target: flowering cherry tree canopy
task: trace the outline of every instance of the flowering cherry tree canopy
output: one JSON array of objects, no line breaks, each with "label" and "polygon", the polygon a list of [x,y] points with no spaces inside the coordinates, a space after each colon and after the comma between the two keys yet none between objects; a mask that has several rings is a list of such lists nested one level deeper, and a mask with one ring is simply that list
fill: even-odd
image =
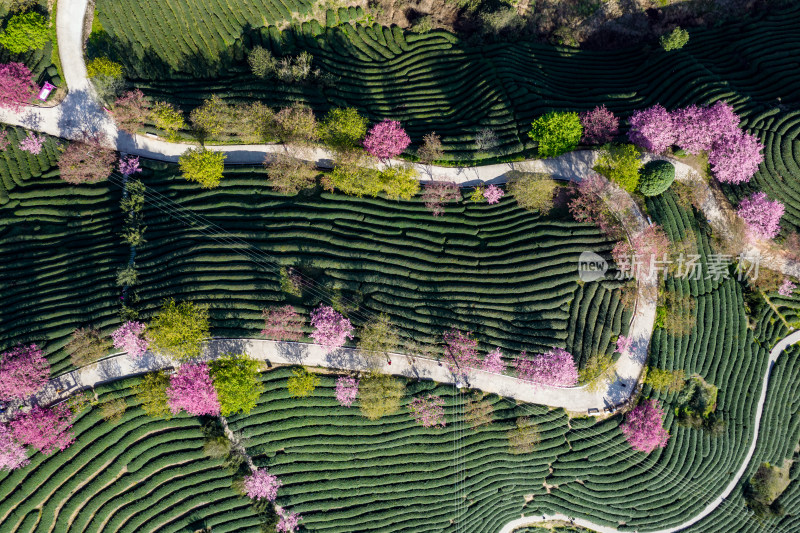
[{"label": "flowering cherry tree canopy", "polygon": [[780,232],[780,220],[784,213],[785,209],[784,204],[778,201],[771,201],[764,192],[757,192],[745,198],[740,202],[737,213],[745,222],[751,235],[757,238],[764,239],[772,239]]},{"label": "flowering cherry tree canopy", "polygon": [[446,363],[450,371],[457,380],[466,380],[469,374],[470,368],[479,368],[481,364],[477,351],[477,340],[470,337],[471,333],[463,333],[456,329],[452,329],[444,334]]},{"label": "flowering cherry tree canopy", "polygon": [[505,195],[504,191],[495,185],[491,184],[484,190],[483,195],[489,204],[495,204],[499,203],[500,199]]},{"label": "flowering cherry tree canopy", "polygon": [[263,310],[262,315],[265,321],[264,328],[261,332],[266,338],[282,341],[299,341],[303,336],[303,327],[305,320],[290,304],[285,306],[268,308]]},{"label": "flowering cherry tree canopy", "polygon": [[296,532],[299,526],[299,523],[302,519],[302,517],[296,513],[290,512],[282,508],[278,508],[278,512],[279,520],[276,526],[276,532],[281,533],[292,533]]},{"label": "flowering cherry tree canopy", "polygon": [[0,427],[0,470],[13,470],[25,466],[30,462],[24,447],[14,439],[13,432],[7,425],[3,424]]},{"label": "flowering cherry tree canopy", "polygon": [[359,380],[351,377],[343,376],[337,379],[335,395],[337,400],[342,406],[349,407],[352,405],[356,398],[358,393]]},{"label": "flowering cherry tree canopy", "polygon": [[484,359],[481,367],[484,371],[496,373],[502,373],[505,368],[505,364],[502,358],[502,353],[500,348],[496,348],[496,349],[488,353]]},{"label": "flowering cherry tree canopy", "polygon": [[416,398],[409,403],[408,407],[411,412],[412,418],[424,427],[445,427],[446,421],[444,410],[444,399],[436,395],[429,394],[425,396]]},{"label": "flowering cherry tree canopy", "polygon": [[631,142],[650,152],[659,153],[663,152],[675,142],[675,137],[673,121],[673,116],[662,106],[658,104],[646,109],[634,111],[629,119],[630,127],[628,137]]},{"label": "flowering cherry tree canopy", "polygon": [[111,336],[114,347],[129,354],[135,358],[140,357],[146,353],[149,343],[144,334],[147,325],[140,322],[132,321],[128,321],[113,332]]},{"label": "flowering cherry tree canopy", "polygon": [[34,407],[28,412],[17,415],[10,423],[14,438],[21,444],[30,446],[40,451],[45,455],[49,455],[59,450],[63,451],[74,442],[74,435],[71,430],[72,413],[66,404],[62,403],[50,408]]},{"label": "flowering cherry tree canopy", "polygon": [[754,135],[739,130],[715,142],[709,154],[709,163],[716,178],[721,182],[735,184],[749,182],[764,158],[763,152],[764,146]]},{"label": "flowering cherry tree canopy", "polygon": [[172,413],[177,413],[182,409],[193,416],[208,415],[218,416],[220,412],[220,406],[217,393],[213,386],[213,382],[209,372],[209,366],[205,363],[187,363],[180,366],[174,375],[170,375],[170,384],[166,390],[169,406]]},{"label": "flowering cherry tree canopy", "polygon": [[125,157],[120,157],[118,164],[120,173],[127,176],[130,176],[137,172],[141,172],[139,156],[132,156],[130,155]]},{"label": "flowering cherry tree canopy", "polygon": [[6,108],[16,112],[21,110],[39,90],[38,86],[33,82],[31,71],[23,63],[15,62],[11,62],[6,64],[0,64],[0,108]]},{"label": "flowering cherry tree canopy", "polygon": [[788,278],[785,278],[782,283],[777,292],[782,296],[791,296],[794,290],[796,289],[797,285]]},{"label": "flowering cherry tree canopy", "polygon": [[540,354],[530,359],[524,351],[514,362],[518,377],[538,385],[543,385],[567,387],[575,386],[578,381],[578,371],[572,355],[564,349],[555,348],[544,354]]},{"label": "flowering cherry tree canopy", "polygon": [[624,422],[620,427],[628,442],[634,449],[648,454],[657,448],[664,448],[669,438],[669,434],[663,426],[664,411],[656,400],[645,400],[628,413]]},{"label": "flowering cherry tree canopy", "polygon": [[353,339],[352,335],[353,327],[349,319],[344,317],[330,306],[321,305],[311,313],[311,324],[314,329],[310,336],[328,352],[339,348],[344,345],[346,339]]},{"label": "flowering cherry tree canopy", "polygon": [[265,470],[257,470],[250,475],[244,478],[244,487],[245,491],[250,498],[254,500],[266,500],[273,503],[277,497],[278,489],[282,486],[282,482],[275,476],[270,474]]},{"label": "flowering cherry tree canopy", "polygon": [[43,356],[40,348],[35,343],[27,346],[18,346],[0,355],[0,401],[7,401],[15,399],[23,399],[39,391],[48,380],[50,373],[50,365]]},{"label": "flowering cherry tree canopy", "polygon": [[363,142],[366,151],[372,155],[381,159],[388,159],[397,156],[407,148],[411,141],[409,137],[398,121],[386,119],[372,127],[367,134]]},{"label": "flowering cherry tree canopy", "polygon": [[580,120],[583,127],[583,133],[582,142],[588,144],[604,144],[612,141],[619,133],[619,119],[603,105],[594,108],[593,110],[580,113]]},{"label": "flowering cherry tree canopy", "polygon": [[20,150],[28,152],[35,155],[40,154],[44,143],[46,139],[43,135],[36,134],[32,132],[28,132],[27,137],[20,141],[18,146]]},{"label": "flowering cherry tree canopy", "polygon": [[616,352],[624,355],[629,351],[632,345],[633,340],[631,337],[627,337],[623,335],[619,335],[616,342]]}]

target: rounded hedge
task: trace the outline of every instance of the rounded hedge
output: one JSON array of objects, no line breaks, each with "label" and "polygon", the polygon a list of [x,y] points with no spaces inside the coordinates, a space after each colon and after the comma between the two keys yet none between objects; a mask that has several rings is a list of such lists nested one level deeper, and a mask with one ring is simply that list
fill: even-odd
[{"label": "rounded hedge", "polygon": [[650,161],[642,167],[639,183],[639,191],[646,196],[656,196],[666,191],[671,185],[675,177],[675,168],[671,163],[662,160]]}]

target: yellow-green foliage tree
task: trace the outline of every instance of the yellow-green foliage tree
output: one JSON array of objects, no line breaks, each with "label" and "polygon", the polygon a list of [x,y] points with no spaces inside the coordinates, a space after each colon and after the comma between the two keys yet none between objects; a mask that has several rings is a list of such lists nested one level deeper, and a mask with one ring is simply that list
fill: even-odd
[{"label": "yellow-green foliage tree", "polygon": [[182,362],[200,356],[202,341],[210,336],[209,316],[207,306],[186,302],[176,303],[174,299],[169,299],[165,303],[148,326],[147,333],[150,340],[150,348],[158,353],[175,358]]}]

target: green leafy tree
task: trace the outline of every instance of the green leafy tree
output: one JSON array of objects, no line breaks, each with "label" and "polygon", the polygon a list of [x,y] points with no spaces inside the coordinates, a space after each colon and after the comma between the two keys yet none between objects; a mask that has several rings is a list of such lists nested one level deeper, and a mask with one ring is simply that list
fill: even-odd
[{"label": "green leafy tree", "polygon": [[689,39],[689,32],[679,27],[675,27],[671,32],[660,37],[660,44],[665,51],[670,51],[680,49],[688,43]]},{"label": "green leafy tree", "polygon": [[675,167],[667,161],[659,160],[649,162],[642,167],[638,186],[641,193],[646,196],[657,196],[669,189],[673,182],[675,177]]},{"label": "green leafy tree", "polygon": [[9,20],[4,31],[0,35],[0,44],[12,53],[17,54],[29,51],[43,48],[47,42],[52,39],[52,33],[45,18],[41,14],[31,11],[29,12],[16,14]]},{"label": "green leafy tree", "polygon": [[102,417],[108,422],[115,424],[120,422],[127,408],[126,400],[119,398],[118,399],[114,399],[103,402],[100,407]]},{"label": "green leafy tree", "polygon": [[234,110],[217,95],[212,95],[211,98],[204,100],[203,104],[193,109],[190,113],[190,120],[195,130],[203,137],[213,137],[219,135],[231,121]]},{"label": "green leafy tree", "polygon": [[376,420],[386,415],[391,414],[399,410],[405,391],[405,383],[388,375],[372,373],[360,381],[359,388],[359,403],[362,414],[370,420]]},{"label": "green leafy tree", "polygon": [[309,396],[320,383],[320,378],[316,375],[307,371],[305,368],[292,370],[293,376],[288,379],[287,383],[287,387],[291,396],[297,398]]},{"label": "green leafy tree", "polygon": [[166,102],[156,102],[152,108],[151,115],[156,127],[167,132],[167,139],[173,141],[178,139],[177,131],[187,127],[182,112],[174,107],[173,105]]},{"label": "green leafy tree", "polygon": [[384,357],[389,352],[396,351],[400,341],[399,335],[396,329],[391,323],[389,315],[382,313],[365,324],[361,330],[359,335],[358,348],[369,358],[371,362],[376,363],[380,357]]},{"label": "green leafy tree", "polygon": [[558,182],[552,179],[550,175],[545,173],[525,173],[516,171],[512,171],[508,185],[509,193],[514,196],[519,206],[527,210],[545,213],[549,212],[553,207],[556,192],[559,186]]},{"label": "green leafy tree", "polygon": [[336,150],[351,150],[360,147],[360,143],[366,134],[368,122],[366,118],[360,115],[356,109],[352,108],[333,108],[327,114],[319,127],[319,134],[323,143],[330,148]]},{"label": "green leafy tree", "polygon": [[64,348],[67,354],[69,354],[73,366],[80,367],[90,364],[107,355],[111,348],[111,344],[108,340],[101,336],[98,330],[93,328],[79,328],[74,331],[70,341],[66,344]]},{"label": "green leafy tree", "polygon": [[138,383],[134,385],[133,390],[144,412],[151,417],[169,419],[172,417],[166,392],[170,382],[169,376],[163,371],[158,371],[145,374]]},{"label": "green leafy tree", "polygon": [[316,119],[312,110],[307,106],[295,103],[290,107],[282,108],[275,116],[275,120],[277,124],[280,136],[287,142],[303,144],[312,142],[318,139],[319,133]]},{"label": "green leafy tree", "polygon": [[260,363],[245,355],[227,354],[209,363],[209,371],[213,381],[220,405],[222,417],[241,412],[247,415],[257,403],[259,397],[265,389],[259,378]]},{"label": "green leafy tree", "polygon": [[105,76],[117,78],[121,78],[123,75],[123,66],[105,57],[98,57],[88,62],[86,66],[87,70],[87,76],[90,78],[94,78],[98,76]]},{"label": "green leafy tree", "polygon": [[210,336],[209,318],[207,306],[188,302],[176,303],[174,299],[167,300],[148,326],[147,331],[151,349],[161,354],[173,357],[181,361],[187,361],[200,355],[202,341]]},{"label": "green leafy tree", "polygon": [[533,452],[541,440],[541,438],[538,427],[529,417],[522,417],[517,419],[515,428],[507,432],[507,436],[509,445],[509,453],[514,454],[525,454]]},{"label": "green leafy tree", "polygon": [[227,155],[223,152],[211,151],[204,148],[189,148],[179,159],[179,167],[185,179],[199,183],[202,188],[213,188],[219,186],[224,170],[224,162]]},{"label": "green leafy tree", "polygon": [[586,385],[587,390],[591,392],[598,392],[606,389],[613,379],[614,368],[613,363],[613,356],[608,353],[598,353],[591,356],[587,361],[583,369],[579,370],[579,381]]},{"label": "green leafy tree", "polygon": [[291,156],[285,153],[267,154],[264,162],[272,187],[281,194],[294,195],[305,189],[312,188],[316,185],[316,178],[319,173],[311,163]]},{"label": "green leafy tree", "polygon": [[645,384],[649,384],[654,390],[661,392],[679,392],[685,387],[685,373],[683,369],[673,371],[669,370],[648,367],[645,379]]},{"label": "green leafy tree", "polygon": [[381,172],[380,177],[383,191],[388,198],[395,200],[400,199],[409,200],[419,192],[420,186],[416,171],[412,167],[406,166],[396,166],[385,169]]},{"label": "green leafy tree", "polygon": [[260,46],[256,46],[248,55],[248,63],[254,75],[261,78],[265,78],[275,74],[277,66],[277,59],[267,50]]},{"label": "green leafy tree", "polygon": [[538,152],[540,157],[554,157],[573,150],[577,147],[582,136],[583,130],[578,113],[574,112],[550,112],[534,120],[529,136],[538,143]]},{"label": "green leafy tree", "polygon": [[615,183],[628,192],[634,192],[639,182],[639,172],[643,164],[640,158],[640,153],[638,148],[631,144],[613,144],[604,146],[597,161],[593,169],[597,172]]}]

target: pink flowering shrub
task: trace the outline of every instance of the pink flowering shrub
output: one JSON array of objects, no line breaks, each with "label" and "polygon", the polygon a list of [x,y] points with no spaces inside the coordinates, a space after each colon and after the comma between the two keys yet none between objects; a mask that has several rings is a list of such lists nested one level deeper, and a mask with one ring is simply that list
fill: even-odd
[{"label": "pink flowering shrub", "polygon": [[777,292],[782,296],[787,296],[785,297],[791,296],[793,292],[798,286],[789,279],[790,278],[785,278],[782,283]]},{"label": "pink flowering shrub", "polygon": [[444,203],[449,202],[458,201],[462,198],[458,185],[453,182],[437,181],[425,183],[422,194],[422,199],[425,204],[426,208],[430,210],[435,217],[444,214]]},{"label": "pink flowering shrub", "polygon": [[629,337],[623,335],[619,335],[616,342],[616,352],[622,354],[626,354],[630,349],[632,345],[633,339]]},{"label": "pink flowering shrub", "polygon": [[675,135],[672,115],[661,105],[657,104],[647,109],[634,111],[629,119],[630,127],[628,137],[631,142],[650,152],[662,153],[675,142]]},{"label": "pink flowering shrub", "polygon": [[30,463],[25,448],[14,439],[12,430],[3,423],[0,427],[0,470],[13,470],[25,466]]},{"label": "pink flowering shrub", "polygon": [[310,336],[315,340],[315,342],[321,345],[326,353],[339,348],[344,345],[346,339],[353,339],[352,331],[353,327],[349,319],[344,317],[330,306],[321,305],[311,313],[311,324],[314,329]]},{"label": "pink flowering shrub", "polygon": [[299,341],[303,336],[303,327],[305,323],[305,319],[290,305],[286,305],[281,307],[274,307],[262,310],[262,316],[265,321],[264,328],[260,333],[270,339],[281,341]]},{"label": "pink flowering shrub", "polygon": [[145,354],[149,346],[149,342],[144,335],[146,325],[140,322],[132,321],[128,321],[113,332],[111,336],[114,347],[131,355],[131,357],[138,358]]},{"label": "pink flowering shrub", "polygon": [[141,172],[139,156],[132,156],[130,155],[125,157],[120,157],[118,164],[120,173],[127,176],[130,176],[137,172]]},{"label": "pink flowering shrub", "polygon": [[74,434],[70,431],[72,427],[72,413],[66,403],[61,403],[50,408],[34,407],[28,412],[17,415],[10,423],[14,438],[22,445],[28,445],[40,451],[45,455],[49,455],[58,450],[62,451],[69,447],[74,441]]},{"label": "pink flowering shrub", "polygon": [[10,144],[10,140],[8,138],[8,131],[4,130],[0,132],[0,151],[5,151],[9,145]]},{"label": "pink flowering shrub", "polygon": [[737,213],[745,222],[751,235],[757,238],[764,239],[772,239],[780,232],[780,220],[784,213],[785,209],[784,205],[779,201],[771,201],[764,192],[757,192],[745,198],[740,202]]},{"label": "pink flowering shrub", "polygon": [[22,109],[23,105],[28,103],[35,94],[39,91],[39,87],[32,79],[31,71],[22,63],[16,62],[11,62],[6,64],[0,64],[0,108],[6,108],[18,113]]},{"label": "pink flowering shrub", "polygon": [[278,510],[279,520],[276,526],[276,532],[281,533],[292,533],[296,532],[299,526],[299,522],[303,519],[300,515],[284,510],[286,509],[279,508]]},{"label": "pink flowering shrub", "polygon": [[27,137],[19,142],[18,148],[23,151],[26,151],[32,154],[36,155],[40,154],[46,138],[45,136],[36,134],[32,132],[28,132]]},{"label": "pink flowering shrub", "polygon": [[488,353],[484,359],[481,367],[484,371],[496,373],[502,373],[505,368],[505,364],[502,358],[502,353],[499,347]]},{"label": "pink flowering shrub", "polygon": [[568,205],[570,213],[576,221],[589,223],[598,227],[606,235],[612,238],[619,238],[622,234],[621,226],[612,213],[603,198],[609,186],[609,182],[597,174],[591,174],[576,184],[571,190],[573,196]]},{"label": "pink flowering shrub", "polygon": [[578,380],[578,371],[572,355],[564,349],[555,348],[544,354],[540,354],[531,359],[524,352],[512,362],[519,378],[540,385],[546,385],[568,387],[576,385]]},{"label": "pink flowering shrub", "polygon": [[626,415],[626,419],[620,427],[628,442],[634,449],[648,454],[657,448],[664,448],[669,438],[669,434],[663,426],[664,411],[656,400],[644,400]]},{"label": "pink flowering shrub", "polygon": [[[720,100],[711,106],[702,108],[703,114],[704,126],[709,131],[713,141],[738,132],[740,120],[730,104]],[[706,145],[701,149],[709,150],[712,146]]]},{"label": "pink flowering shrub", "polygon": [[24,399],[37,392],[43,387],[48,380],[50,373],[50,365],[43,356],[40,348],[35,343],[27,346],[18,346],[0,355],[0,401],[7,401],[15,399]]},{"label": "pink flowering shrub", "polygon": [[500,199],[505,195],[504,191],[495,185],[491,184],[484,190],[483,195],[489,204],[495,204],[499,203]]},{"label": "pink flowering shrub", "polygon": [[270,474],[265,470],[258,470],[244,478],[244,487],[245,491],[250,498],[254,500],[266,500],[273,503],[277,497],[278,489],[282,486],[282,482],[275,476]]},{"label": "pink flowering shrub", "polygon": [[452,329],[444,334],[444,339],[445,345],[444,350],[446,362],[448,369],[454,376],[456,380],[466,380],[469,374],[470,368],[478,368],[481,362],[478,356],[477,349],[477,340],[471,338],[469,332],[465,334],[456,329]]},{"label": "pink flowering shrub", "polygon": [[631,241],[624,240],[617,243],[612,250],[612,255],[616,264],[624,271],[630,271],[635,278],[641,274],[648,275],[651,267],[655,267],[657,260],[661,260],[665,254],[669,254],[670,242],[668,237],[661,227],[656,224],[651,224],[632,236]]},{"label": "pink flowering shrub", "polygon": [[170,410],[174,415],[183,409],[189,414],[194,416],[207,415],[218,416],[220,412],[220,406],[218,396],[209,373],[209,366],[205,363],[188,363],[180,366],[176,372],[170,376],[170,383],[166,391]]},{"label": "pink flowering shrub", "polygon": [[581,142],[587,144],[603,144],[611,142],[619,133],[619,118],[617,117],[603,105],[595,108],[593,110],[580,113],[580,120],[583,127],[583,136]]},{"label": "pink flowering shrub", "polygon": [[349,407],[353,404],[358,394],[359,380],[351,377],[343,376],[337,379],[335,395],[337,400],[342,406]]},{"label": "pink flowering shrub", "polygon": [[367,134],[363,142],[366,151],[372,155],[381,159],[388,159],[397,156],[407,148],[411,141],[409,137],[401,125],[399,121],[390,120],[386,119],[372,127]]},{"label": "pink flowering shrub", "polygon": [[763,153],[764,146],[755,136],[738,130],[716,141],[709,154],[709,163],[714,174],[718,181],[725,183],[737,184],[747,182],[752,178],[764,158]]},{"label": "pink flowering shrub", "polygon": [[416,398],[409,403],[408,407],[411,413],[413,419],[424,427],[446,427],[446,420],[444,412],[444,399],[436,395],[429,394],[425,396]]}]

